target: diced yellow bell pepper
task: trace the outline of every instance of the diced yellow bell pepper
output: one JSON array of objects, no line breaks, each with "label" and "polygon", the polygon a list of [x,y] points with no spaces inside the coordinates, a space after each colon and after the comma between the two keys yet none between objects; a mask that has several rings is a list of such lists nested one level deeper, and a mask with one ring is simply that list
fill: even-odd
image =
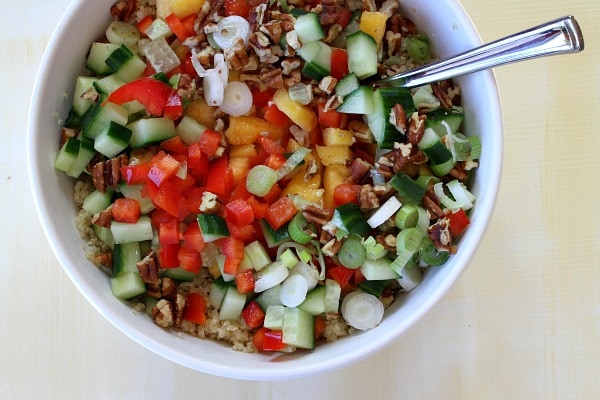
[{"label": "diced yellow bell pepper", "polygon": [[350,173],[345,165],[337,164],[333,164],[324,168],[323,179],[323,187],[324,191],[323,196],[323,206],[326,208],[335,208],[334,199],[334,191],[337,186],[344,182],[346,178],[350,177]]},{"label": "diced yellow bell pepper", "polygon": [[[197,13],[202,7],[205,1],[206,0],[157,0],[157,15],[161,17],[166,17],[169,13],[163,16],[162,14],[166,8],[166,7],[179,18],[185,17],[193,13]],[[165,6],[161,3],[166,3],[166,6]],[[160,4],[161,8],[158,8]]]},{"label": "diced yellow bell pepper", "polygon": [[283,190],[281,196],[293,195],[297,195],[307,201],[320,204],[322,199],[323,191],[321,187],[322,181],[321,171],[318,171],[312,178],[305,182],[304,176],[306,171],[307,164],[305,163],[300,170],[291,180]]},{"label": "diced yellow bell pepper", "polygon": [[280,139],[284,134],[284,128],[272,124],[259,117],[251,116],[240,116],[238,117],[231,117],[229,120],[229,126],[225,132],[229,144],[234,145],[252,144],[256,141],[261,133],[266,133],[268,137],[274,140]]},{"label": "diced yellow bell pepper", "polygon": [[243,144],[241,145],[236,145],[230,146],[229,153],[229,158],[242,157],[254,157],[258,154],[254,144]]},{"label": "diced yellow bell pepper", "polygon": [[289,95],[286,89],[278,89],[273,96],[273,101],[279,110],[285,114],[297,125],[302,129],[308,132],[312,131],[316,127],[318,122],[316,113],[309,107],[292,100]]},{"label": "diced yellow bell pepper", "polygon": [[346,130],[338,128],[325,128],[322,132],[323,139],[325,146],[351,146],[354,142],[354,137],[351,131]]},{"label": "diced yellow bell pepper", "polygon": [[353,153],[349,146],[316,146],[317,153],[323,165],[328,166],[334,164],[338,164],[345,165],[347,161],[351,161],[354,157]]},{"label": "diced yellow bell pepper", "polygon": [[383,38],[385,31],[386,27],[387,15],[381,12],[372,12],[364,11],[361,15],[359,26],[360,30],[368,34],[374,38],[378,45],[380,44]]}]

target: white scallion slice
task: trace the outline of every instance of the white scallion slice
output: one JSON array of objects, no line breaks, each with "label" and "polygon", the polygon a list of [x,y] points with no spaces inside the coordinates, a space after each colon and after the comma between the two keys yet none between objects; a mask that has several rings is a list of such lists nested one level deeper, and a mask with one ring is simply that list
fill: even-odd
[{"label": "white scallion slice", "polygon": [[308,283],[302,275],[298,274],[293,274],[283,281],[280,294],[280,300],[283,305],[287,307],[296,307],[300,305],[306,298],[308,290]]},{"label": "white scallion slice", "polygon": [[211,70],[206,70],[206,74],[203,80],[203,87],[205,98],[208,105],[213,106],[219,106],[222,104],[224,97],[224,86],[223,81],[219,72],[214,69],[209,69]]},{"label": "white scallion slice", "polygon": [[277,285],[285,280],[289,275],[289,269],[281,262],[276,261],[261,271],[259,276],[255,283],[255,287],[254,289],[255,293],[259,293]]},{"label": "white scallion slice", "polygon": [[380,323],[383,317],[384,311],[384,307],[381,301],[373,295],[360,291],[355,291],[347,295],[342,302],[341,309],[342,316],[348,324],[359,330],[365,330],[372,329]]},{"label": "white scallion slice", "polygon": [[237,38],[242,38],[246,44],[250,35],[250,26],[248,21],[244,18],[240,16],[233,15],[223,18],[217,25],[217,31],[213,33],[213,41],[222,49],[227,49],[233,46]]},{"label": "white scallion slice", "polygon": [[278,180],[282,179],[298,166],[311,151],[309,148],[303,147],[299,147],[291,156],[287,158],[286,162],[277,170]]},{"label": "white scallion slice", "polygon": [[394,196],[391,196],[367,221],[368,225],[372,228],[376,228],[383,224],[390,218],[399,210],[402,205],[398,199]]},{"label": "white scallion slice", "polygon": [[293,276],[294,274],[301,275],[307,282],[309,291],[313,289],[317,286],[319,278],[319,272],[316,267],[306,263],[302,262],[297,262],[290,270],[290,272]]},{"label": "white scallion slice", "polygon": [[225,89],[223,101],[219,107],[220,110],[229,115],[235,117],[243,115],[249,112],[252,106],[253,99],[251,92],[246,83],[239,81],[234,81],[229,83]]},{"label": "white scallion slice", "polygon": [[473,203],[475,198],[457,179],[448,183],[446,186],[454,198],[454,200],[444,192],[444,184],[440,182],[434,185],[434,191],[443,206],[453,211],[461,209],[467,210],[473,207]]},{"label": "white scallion slice", "polygon": [[277,180],[277,172],[271,168],[265,165],[256,165],[248,173],[246,181],[246,188],[250,193],[260,197],[267,195]]}]

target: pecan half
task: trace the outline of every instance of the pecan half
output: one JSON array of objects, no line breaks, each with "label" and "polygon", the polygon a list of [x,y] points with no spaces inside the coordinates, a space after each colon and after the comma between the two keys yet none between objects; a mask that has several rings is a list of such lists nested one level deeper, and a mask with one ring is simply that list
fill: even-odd
[{"label": "pecan half", "polygon": [[106,192],[107,187],[116,188],[121,180],[120,168],[126,166],[128,162],[128,157],[124,154],[120,155],[103,162],[96,163],[92,168],[92,177],[93,183],[97,190],[101,192]]},{"label": "pecan half", "polygon": [[229,49],[225,50],[224,55],[229,62],[233,70],[240,71],[244,69],[250,62],[250,60],[245,47],[244,42],[242,38],[237,38],[234,43]]},{"label": "pecan half", "polygon": [[407,127],[407,116],[405,110],[401,104],[395,104],[392,108],[390,112],[389,121],[400,133],[405,134]]},{"label": "pecan half", "polygon": [[434,96],[439,100],[441,105],[444,109],[448,110],[452,109],[453,103],[452,105],[452,101],[449,96],[448,93],[447,89],[443,87],[438,83],[431,84]]},{"label": "pecan half", "polygon": [[309,223],[313,222],[318,224],[323,225],[330,221],[333,216],[333,210],[326,208],[320,208],[309,204],[302,206],[302,215],[306,218]]},{"label": "pecan half", "polygon": [[259,75],[260,80],[264,82],[267,87],[276,89],[284,87],[283,77],[281,68],[276,68],[274,69],[268,70],[264,72]]},{"label": "pecan half", "polygon": [[120,1],[114,4],[110,9],[110,14],[115,18],[120,21],[129,22],[137,6],[137,0],[123,0],[125,1]]},{"label": "pecan half", "polygon": [[425,129],[425,124],[426,116],[417,114],[419,112],[414,112],[411,117],[409,123],[407,136],[408,142],[415,146],[416,146],[421,139],[424,133]]},{"label": "pecan half", "polygon": [[359,202],[359,207],[364,210],[373,209],[378,208],[380,204],[379,199],[373,188],[373,186],[369,184],[361,185],[361,187],[358,198]]},{"label": "pecan half", "polygon": [[147,295],[154,298],[158,298],[162,297],[161,288],[161,280],[158,273],[159,269],[158,261],[156,253],[153,250],[148,252],[142,260],[136,263],[137,268],[141,277],[145,284],[147,289]]},{"label": "pecan half", "polygon": [[422,203],[424,207],[429,213],[433,219],[440,218],[444,216],[444,212],[440,205],[439,200],[435,194],[433,186],[429,186],[426,191],[425,195],[422,199]]},{"label": "pecan half", "polygon": [[94,224],[102,227],[109,228],[111,223],[113,220],[112,205],[107,208],[107,209],[102,211],[99,213],[93,215],[91,220],[92,224]]},{"label": "pecan half", "polygon": [[447,251],[451,254],[456,254],[456,246],[452,242],[453,239],[450,232],[449,227],[449,223],[450,221],[446,218],[440,218],[437,222],[429,227],[428,230],[429,237],[432,241],[437,249],[443,251]]},{"label": "pecan half", "polygon": [[329,256],[330,257],[336,255],[339,251],[343,243],[342,241],[335,238],[333,238],[328,241],[322,246],[322,251],[325,256]]},{"label": "pecan half", "polygon": [[174,325],[175,317],[172,303],[165,299],[160,299],[155,306],[151,309],[151,316],[155,323],[159,326],[164,328],[168,328]]}]

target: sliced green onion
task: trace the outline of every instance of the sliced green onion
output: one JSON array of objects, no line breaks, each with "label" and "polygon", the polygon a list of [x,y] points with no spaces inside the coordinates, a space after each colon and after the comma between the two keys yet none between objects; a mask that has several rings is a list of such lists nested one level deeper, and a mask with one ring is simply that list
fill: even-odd
[{"label": "sliced green onion", "polygon": [[308,284],[306,280],[303,276],[298,274],[294,274],[285,279],[282,284],[280,294],[280,300],[283,305],[287,307],[296,307],[302,303],[306,297],[308,290]]},{"label": "sliced green onion", "polygon": [[306,156],[311,152],[310,148],[303,147],[299,147],[291,156],[287,158],[286,162],[277,170],[277,181],[282,179],[291,172],[299,165],[300,165]]},{"label": "sliced green onion", "polygon": [[220,20],[217,25],[217,31],[213,33],[213,39],[221,49],[227,49],[233,46],[236,40],[240,38],[246,43],[250,35],[251,31],[249,22],[243,17],[235,15],[231,15]]},{"label": "sliced green onion", "polygon": [[389,219],[400,209],[402,205],[398,199],[394,196],[392,196],[367,220],[367,222],[371,228],[376,228],[385,223]]},{"label": "sliced green onion", "polygon": [[471,150],[470,159],[473,160],[479,159],[481,156],[482,149],[481,142],[480,138],[477,136],[470,136],[466,139],[471,143]]},{"label": "sliced green onion", "polygon": [[344,267],[352,269],[356,269],[360,267],[364,262],[366,258],[366,253],[365,249],[362,244],[362,240],[360,236],[354,235],[350,235],[345,238],[340,249],[337,254],[339,261]]},{"label": "sliced green onion", "polygon": [[348,324],[357,329],[362,330],[372,329],[380,323],[383,317],[384,311],[384,307],[381,301],[376,297],[370,294],[360,291],[356,291],[347,295],[342,302],[341,309],[342,316]]},{"label": "sliced green onion", "polygon": [[430,239],[426,238],[424,242],[424,246],[420,251],[420,258],[422,262],[430,266],[438,266],[443,264],[449,259],[450,255],[449,251],[438,250]]},{"label": "sliced green onion", "polygon": [[418,219],[416,227],[417,228],[426,233],[430,224],[430,219],[431,219],[429,214],[425,209],[421,207],[417,207],[418,213]]},{"label": "sliced green onion", "polygon": [[402,230],[408,228],[412,228],[416,227],[419,217],[418,207],[414,205],[410,204],[404,204],[396,214],[395,219],[395,224],[398,228]]},{"label": "sliced green onion", "polygon": [[441,177],[447,175],[454,167],[456,163],[455,162],[453,158],[451,157],[446,161],[440,164],[435,164],[430,166],[432,171],[437,175],[435,176]]},{"label": "sliced green onion", "polygon": [[319,279],[319,272],[315,266],[304,262],[297,262],[290,270],[291,275],[297,274],[303,276],[306,280],[308,284],[308,289],[309,291],[313,289],[317,286]]},{"label": "sliced green onion", "polygon": [[275,183],[276,183],[278,176],[277,172],[271,168],[265,165],[255,165],[248,173],[246,181],[246,187],[249,192],[257,196],[262,197],[268,194]]},{"label": "sliced green onion", "polygon": [[228,83],[224,91],[224,96],[223,101],[219,107],[220,110],[231,116],[237,117],[245,114],[249,112],[252,106],[253,100],[252,94],[247,84],[241,81],[234,81]]},{"label": "sliced green onion", "polygon": [[409,55],[412,59],[418,63],[422,64],[428,62],[431,58],[431,53],[429,44],[426,38],[420,35],[405,37],[406,49]]},{"label": "sliced green onion", "polygon": [[254,291],[256,293],[262,292],[284,281],[289,275],[289,270],[284,264],[279,261],[275,261],[260,272],[258,278],[255,282],[255,286]]},{"label": "sliced green onion", "polygon": [[407,264],[402,270],[399,274],[398,282],[402,288],[406,291],[410,291],[420,284],[422,277],[421,271],[419,267],[413,262]]},{"label": "sliced green onion", "polygon": [[300,244],[306,244],[310,242],[315,235],[311,229],[307,230],[308,226],[308,222],[301,212],[297,212],[288,225],[288,231],[292,240]]},{"label": "sliced green onion", "polygon": [[414,254],[416,252],[420,249],[422,245],[423,239],[425,235],[422,231],[416,228],[407,228],[402,230],[401,230],[396,239],[396,244],[397,252],[400,253],[405,252]]},{"label": "sliced green onion", "polygon": [[390,267],[397,275],[401,276],[403,269],[408,265],[413,262],[414,253],[405,251],[403,252],[399,252],[396,258],[390,263]]},{"label": "sliced green onion", "polygon": [[444,192],[444,184],[440,182],[440,183],[434,185],[434,191],[443,206],[453,211],[455,211],[462,208],[466,210],[472,208],[475,197],[457,180],[453,180],[446,185],[446,186],[454,198],[454,200]]},{"label": "sliced green onion", "polygon": [[429,186],[434,184],[440,182],[440,180],[437,176],[427,175],[421,175],[416,179],[416,183],[420,185],[421,187],[426,188]]},{"label": "sliced green onion", "polygon": [[362,243],[366,253],[366,258],[370,260],[376,260],[381,258],[385,256],[388,252],[383,245],[377,243],[373,236],[369,236],[367,239],[363,239]]}]

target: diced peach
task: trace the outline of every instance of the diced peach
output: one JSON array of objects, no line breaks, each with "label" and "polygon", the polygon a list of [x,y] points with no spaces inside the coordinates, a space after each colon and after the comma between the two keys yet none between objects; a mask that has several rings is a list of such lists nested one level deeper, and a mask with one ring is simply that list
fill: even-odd
[{"label": "diced peach", "polygon": [[291,99],[286,89],[278,89],[273,96],[273,101],[279,110],[286,114],[291,119],[293,123],[297,125],[302,129],[308,132],[312,131],[316,127],[318,122],[317,115],[310,107],[301,104]]},{"label": "diced peach", "polygon": [[284,134],[283,128],[274,125],[261,118],[252,116],[242,116],[238,117],[231,117],[229,120],[229,126],[225,132],[226,136],[230,145],[242,145],[255,143],[259,136],[260,135],[266,133],[268,137],[274,140],[280,139]]}]

